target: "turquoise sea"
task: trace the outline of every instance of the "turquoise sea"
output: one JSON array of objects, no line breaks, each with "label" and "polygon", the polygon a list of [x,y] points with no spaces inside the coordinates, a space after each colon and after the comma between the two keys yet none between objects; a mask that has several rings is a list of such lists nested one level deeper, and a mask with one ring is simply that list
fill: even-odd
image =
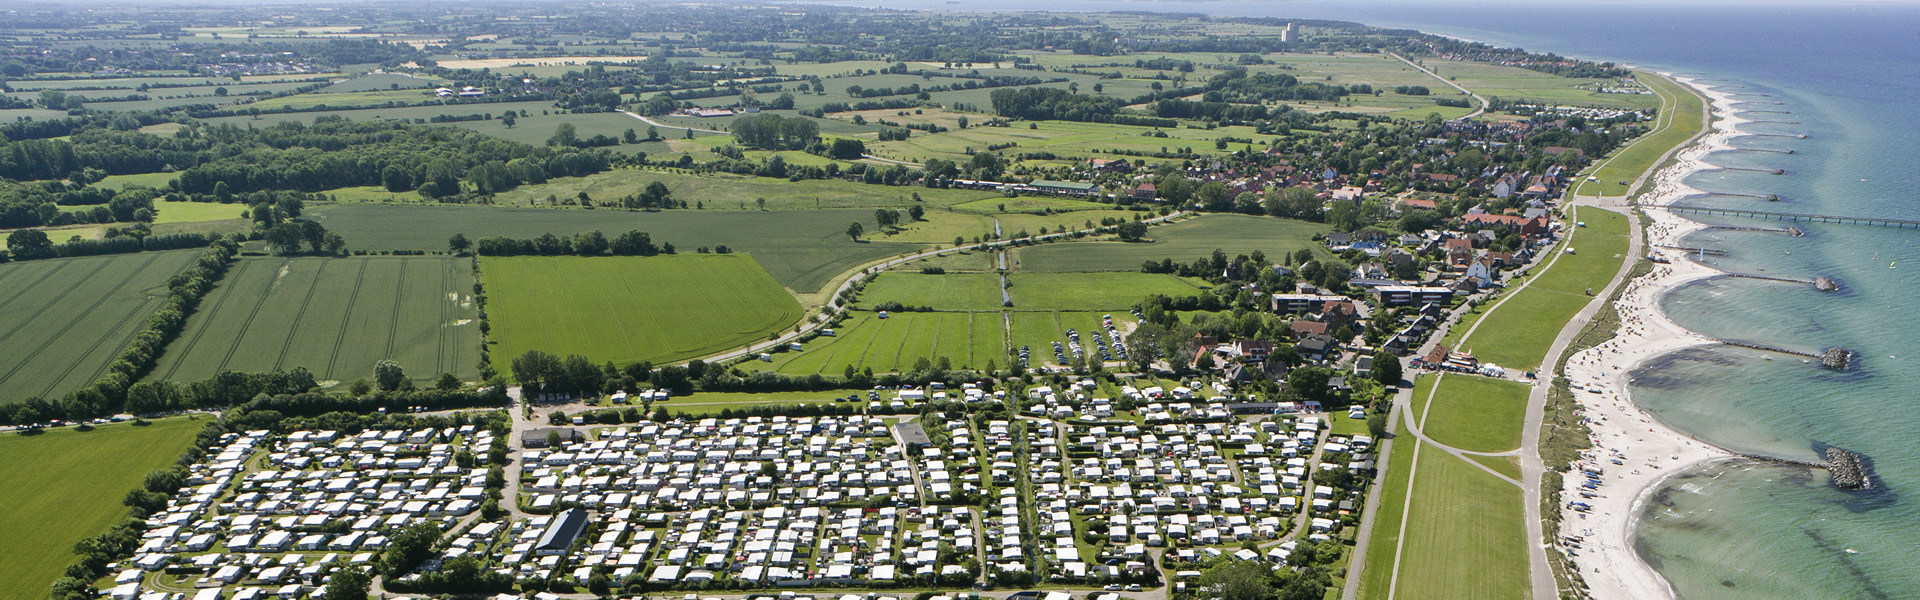
[{"label": "turquoise sea", "polygon": [[[1675,428],[1730,449],[1812,460],[1816,442],[1848,448],[1871,456],[1881,489],[1864,493],[1838,491],[1818,471],[1744,463],[1707,467],[1679,475],[1653,497],[1635,544],[1685,599],[1920,598],[1920,368],[1920,231],[1813,224],[1804,237],[1721,230],[1697,234],[1691,242],[1730,252],[1710,261],[1730,271],[1793,277],[1829,276],[1841,280],[1844,290],[1827,295],[1803,286],[1721,278],[1675,290],[1663,302],[1680,323],[1708,335],[1816,352],[1833,345],[1856,350],[1862,361],[1851,373],[1829,372],[1787,357],[1727,348],[1698,350],[1667,358],[1636,373],[1634,399]],[[1721,170],[1700,172],[1687,180],[1702,190],[1781,195],[1781,202],[1722,196],[1691,198],[1691,204],[1805,213],[1920,218],[1920,5],[1905,3],[1424,2],[1256,1],[1129,2],[976,0],[958,4],[922,0],[911,2],[840,2],[836,4],[942,10],[1158,11],[1286,18],[1327,18],[1409,28],[1590,59],[1608,60],[1707,77],[1747,94],[1739,106],[1750,118],[1793,123],[1753,123],[1742,128],[1751,133],[1806,134],[1810,137],[1742,137],[1737,147],[1795,151],[1791,154],[1742,151],[1718,153],[1710,161],[1722,166],[1788,170],[1787,175]],[[1714,224],[1778,225],[1732,219]]]}]

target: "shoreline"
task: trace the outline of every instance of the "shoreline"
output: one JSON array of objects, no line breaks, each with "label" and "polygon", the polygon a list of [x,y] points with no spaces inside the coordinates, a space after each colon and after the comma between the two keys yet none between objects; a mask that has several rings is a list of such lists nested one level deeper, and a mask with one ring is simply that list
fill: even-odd
[{"label": "shoreline", "polygon": [[[1587,479],[1574,472],[1563,479],[1561,536],[1582,536],[1579,550],[1567,557],[1595,600],[1672,598],[1676,595],[1669,582],[1634,550],[1634,534],[1644,502],[1672,476],[1707,463],[1735,458],[1734,454],[1673,429],[1634,403],[1627,390],[1630,372],[1651,360],[1681,350],[1720,343],[1676,324],[1659,306],[1665,293],[1691,282],[1724,275],[1721,271],[1658,247],[1673,244],[1706,225],[1666,211],[1650,210],[1645,213],[1648,252],[1670,260],[1631,282],[1615,304],[1621,322],[1614,338],[1568,357],[1563,373],[1570,383],[1592,391],[1572,390],[1594,445],[1575,466],[1602,471],[1602,484],[1592,491],[1581,488]],[[1707,134],[1674,156],[1677,162],[1656,172],[1652,189],[1638,199],[1641,206],[1668,205],[1683,197],[1705,192],[1684,183],[1684,178],[1701,171],[1721,168],[1704,160],[1708,154],[1731,148],[1730,139],[1744,135],[1737,125],[1750,121],[1737,115],[1731,95],[1690,77],[1661,74],[1706,96],[1712,119]],[[1592,507],[1588,513],[1571,509],[1568,502],[1584,502]],[[1596,495],[1582,499],[1582,491]]]}]

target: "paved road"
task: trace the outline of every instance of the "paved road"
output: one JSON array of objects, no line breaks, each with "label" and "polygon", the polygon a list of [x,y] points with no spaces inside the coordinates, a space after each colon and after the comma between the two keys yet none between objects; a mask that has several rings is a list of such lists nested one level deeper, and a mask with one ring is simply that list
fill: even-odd
[{"label": "paved road", "polygon": [[1481,115],[1489,108],[1490,102],[1485,98],[1481,96],[1396,53],[1388,53],[1408,65],[1459,91],[1468,95],[1479,102],[1479,106],[1473,112],[1452,120],[1457,121],[1469,120]]}]

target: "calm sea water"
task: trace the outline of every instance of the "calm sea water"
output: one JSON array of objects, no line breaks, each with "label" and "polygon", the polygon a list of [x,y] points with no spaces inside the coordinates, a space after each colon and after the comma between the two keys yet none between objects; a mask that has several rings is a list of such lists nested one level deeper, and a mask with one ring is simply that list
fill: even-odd
[{"label": "calm sea water", "polygon": [[[1920,318],[1920,231],[1805,224],[1806,237],[1722,230],[1697,234],[1693,242],[1732,253],[1712,261],[1735,272],[1839,279],[1846,289],[1829,295],[1803,287],[1746,280],[1713,280],[1675,291],[1664,302],[1682,324],[1711,335],[1815,352],[1834,345],[1856,350],[1864,360],[1854,372],[1834,374],[1791,358],[1725,348],[1672,356],[1637,373],[1634,397],[1668,424],[1731,449],[1810,459],[1817,441],[1869,454],[1884,489],[1870,493],[1841,492],[1827,484],[1824,472],[1748,464],[1710,466],[1679,476],[1652,501],[1635,545],[1686,598],[1920,598],[1920,456],[1911,439],[1920,428],[1920,369]],[[1696,198],[1696,204],[1782,211],[1920,219],[1920,174],[1914,156],[1920,137],[1920,5],[1888,3],[1764,4],[1662,4],[1650,2],[1475,3],[1281,2],[1130,2],[969,0],[964,2],[837,2],[852,5],[945,10],[1143,10],[1238,16],[1329,18],[1405,27],[1585,58],[1603,59],[1716,78],[1721,85],[1744,86],[1743,109],[1792,113],[1749,113],[1751,118],[1794,123],[1754,123],[1746,132],[1811,135],[1808,139],[1745,136],[1735,145],[1796,153],[1724,152],[1711,158],[1719,166],[1789,169],[1785,176],[1739,171],[1704,171],[1688,181],[1708,191],[1781,194],[1782,203],[1720,196]]]}]

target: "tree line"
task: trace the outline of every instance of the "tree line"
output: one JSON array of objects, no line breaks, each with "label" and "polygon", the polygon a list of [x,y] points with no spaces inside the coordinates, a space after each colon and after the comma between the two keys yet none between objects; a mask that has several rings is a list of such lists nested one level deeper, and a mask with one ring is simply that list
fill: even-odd
[{"label": "tree line", "polygon": [[[535,238],[521,239],[499,236],[479,240],[474,249],[481,256],[513,256],[528,255],[551,256],[573,255],[580,256],[653,256],[663,254],[675,254],[676,250],[671,243],[656,244],[649,233],[633,230],[610,239],[598,230],[564,237],[548,233]],[[455,252],[465,251],[469,244],[463,234],[457,234],[450,240],[449,247]]]}]

